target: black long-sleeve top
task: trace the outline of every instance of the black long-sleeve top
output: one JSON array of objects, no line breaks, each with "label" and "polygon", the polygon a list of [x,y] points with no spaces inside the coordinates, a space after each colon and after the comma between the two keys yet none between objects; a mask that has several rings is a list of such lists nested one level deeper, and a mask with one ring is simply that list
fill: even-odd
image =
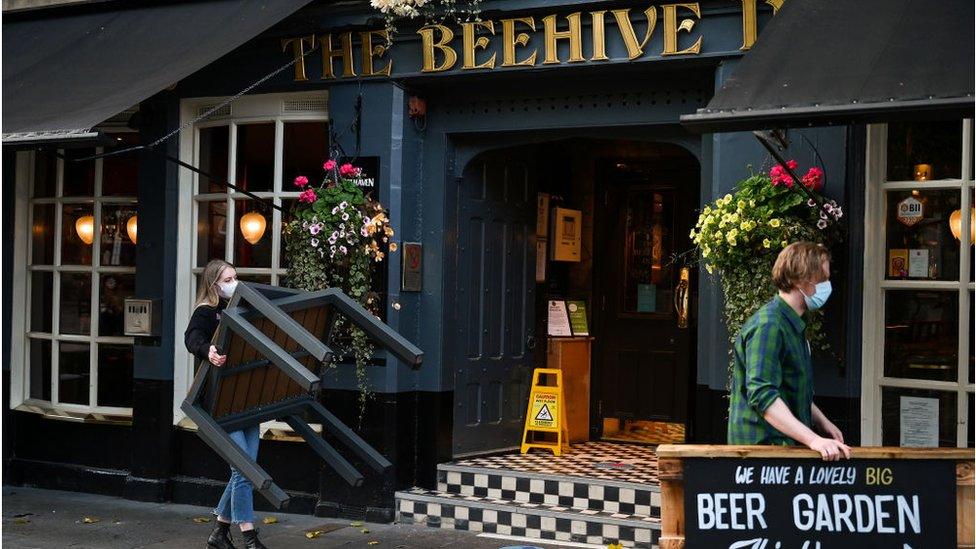
[{"label": "black long-sleeve top", "polygon": [[185,346],[195,357],[203,361],[208,360],[209,350],[213,336],[219,323],[220,314],[226,304],[221,300],[217,307],[202,304],[195,308],[187,327],[184,336]]}]

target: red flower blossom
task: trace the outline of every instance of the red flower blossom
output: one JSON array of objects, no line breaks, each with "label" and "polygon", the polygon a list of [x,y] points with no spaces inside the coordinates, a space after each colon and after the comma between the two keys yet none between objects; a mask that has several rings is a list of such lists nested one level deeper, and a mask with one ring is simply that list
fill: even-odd
[{"label": "red flower blossom", "polygon": [[348,176],[356,174],[357,170],[352,164],[347,163],[340,166],[339,171],[340,176]]},{"label": "red flower blossom", "polygon": [[815,192],[819,192],[823,186],[824,171],[818,167],[811,167],[805,175],[803,176],[802,181],[805,187]]},{"label": "red flower blossom", "polygon": [[335,160],[330,159],[323,164],[323,169],[327,171],[331,171],[334,170],[337,164]]},{"label": "red flower blossom", "polygon": [[318,198],[316,194],[312,188],[308,188],[300,194],[298,198],[300,202],[307,203],[314,203]]},{"label": "red flower blossom", "polygon": [[294,185],[297,187],[305,187],[309,182],[308,178],[304,176],[297,176],[294,180]]},{"label": "red flower blossom", "polygon": [[[780,165],[778,164],[770,170],[770,177],[773,187],[782,184],[791,189],[794,183],[792,178],[787,171]],[[786,164],[789,169],[794,170],[797,168],[798,164],[795,160],[789,160]]]}]

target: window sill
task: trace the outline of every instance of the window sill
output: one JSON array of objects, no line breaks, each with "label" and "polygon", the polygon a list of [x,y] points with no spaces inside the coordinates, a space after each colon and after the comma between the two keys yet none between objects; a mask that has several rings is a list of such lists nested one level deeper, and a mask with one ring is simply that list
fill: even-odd
[{"label": "window sill", "polygon": [[[260,427],[261,439],[268,440],[291,442],[304,442],[303,438],[295,433],[286,423],[278,421],[263,422]],[[185,417],[176,424],[176,428],[196,433],[197,429],[196,423]],[[321,434],[322,428],[320,424],[310,424],[310,427],[316,432]]]},{"label": "window sill", "polygon": [[38,414],[48,419],[81,423],[117,425],[132,426],[131,410],[126,413],[70,410],[48,403],[29,401],[13,408],[12,410]]}]

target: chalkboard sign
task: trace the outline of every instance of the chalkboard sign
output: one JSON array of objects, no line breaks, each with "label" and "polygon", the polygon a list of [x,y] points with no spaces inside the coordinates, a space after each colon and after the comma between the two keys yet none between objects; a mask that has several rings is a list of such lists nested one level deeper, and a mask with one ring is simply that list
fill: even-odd
[{"label": "chalkboard sign", "polygon": [[886,548],[907,549],[956,547],[956,493],[955,463],[943,460],[856,460],[833,462],[768,459],[686,458],[684,462],[685,540],[687,549],[799,549]]}]

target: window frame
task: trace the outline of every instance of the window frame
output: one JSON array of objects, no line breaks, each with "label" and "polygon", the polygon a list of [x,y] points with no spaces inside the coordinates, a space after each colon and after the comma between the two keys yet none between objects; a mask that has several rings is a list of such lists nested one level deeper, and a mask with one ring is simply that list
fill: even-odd
[{"label": "window frame", "polygon": [[[136,266],[101,266],[101,231],[95,229],[91,245],[92,260],[90,265],[64,265],[61,258],[63,213],[64,205],[79,204],[91,205],[95,228],[101,227],[103,205],[138,206],[138,194],[102,196],[103,159],[95,159],[93,191],[91,196],[63,196],[64,158],[57,157],[54,196],[39,198],[33,197],[36,156],[36,150],[16,152],[14,251],[12,281],[12,310],[24,311],[24,315],[11,315],[11,355],[10,408],[62,419],[124,424],[131,424],[132,407],[93,405],[98,402],[99,344],[135,346],[132,336],[98,336],[101,276],[113,273],[136,276]],[[88,334],[61,334],[59,321],[60,305],[60,278],[63,273],[82,273],[90,275],[91,292],[89,309],[92,314]],[[59,346],[61,342],[88,344],[89,362],[89,379],[88,404],[59,402]],[[55,206],[54,217],[53,264],[31,265],[32,244],[31,230],[35,204],[51,204]],[[51,341],[51,400],[34,399],[30,394],[30,344],[32,340]],[[51,333],[30,331],[32,276],[34,272],[52,272]],[[132,133],[117,127],[111,133]],[[96,147],[96,154],[102,153],[104,148]]]},{"label": "window frame", "polygon": [[[864,229],[865,233],[861,405],[861,439],[863,445],[881,445],[883,432],[882,389],[888,387],[956,393],[957,420],[956,447],[967,447],[970,426],[975,420],[969,407],[969,397],[976,389],[975,380],[969,378],[969,344],[974,335],[971,331],[970,293],[974,291],[974,283],[969,281],[973,248],[970,238],[970,216],[962,215],[958,280],[945,281],[935,280],[888,280],[886,275],[887,192],[923,188],[927,190],[956,190],[961,193],[960,208],[963,213],[974,206],[973,119],[962,119],[962,149],[960,178],[924,181],[887,181],[887,124],[867,125]],[[959,329],[957,376],[956,381],[943,381],[888,377],[884,375],[885,309],[885,295],[888,290],[933,290],[958,292]]]},{"label": "window frame", "polygon": [[[328,111],[328,90],[317,90],[308,92],[261,94],[241,97],[206,120],[197,123],[180,134],[179,152],[181,159],[199,167],[200,129],[228,125],[229,141],[227,174],[231,184],[236,180],[237,126],[272,122],[275,127],[272,191],[253,191],[256,196],[272,199],[279,207],[283,200],[297,199],[300,193],[282,190],[284,135],[285,122],[331,122]],[[204,269],[197,265],[198,235],[195,231],[179,231],[178,241],[174,352],[173,425],[194,430],[195,426],[180,408],[192,382],[194,358],[185,348],[183,334],[190,317],[196,289],[196,276]],[[240,192],[206,193],[198,194],[200,175],[182,168],[179,172],[179,197],[178,222],[180,227],[196,227],[199,217],[199,205],[203,203],[224,200],[227,207],[224,259],[232,262],[237,238],[242,238],[236,226],[236,201],[253,199]],[[271,284],[278,284],[287,270],[281,267],[281,230],[282,212],[274,208],[264,238],[272,237],[270,267],[237,267],[239,275],[268,276]],[[180,107],[181,125],[189,125],[204,109],[225,101],[224,97],[183,98]],[[268,422],[262,426],[262,433],[289,440],[290,428],[282,422]]]}]

